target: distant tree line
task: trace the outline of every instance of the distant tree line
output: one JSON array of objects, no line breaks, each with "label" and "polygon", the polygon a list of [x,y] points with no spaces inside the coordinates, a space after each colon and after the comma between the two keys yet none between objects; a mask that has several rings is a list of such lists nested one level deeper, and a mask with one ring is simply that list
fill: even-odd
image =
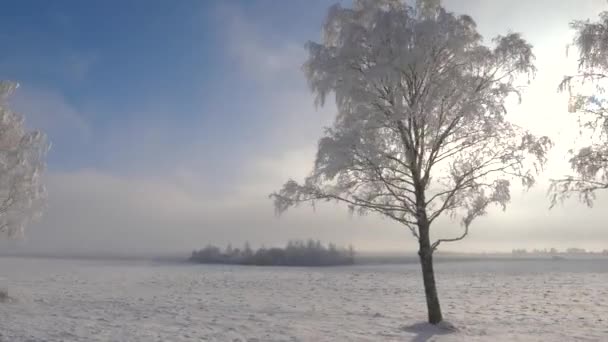
[{"label": "distant tree line", "polygon": [[603,251],[599,252],[588,251],[584,249],[580,248],[569,248],[564,251],[560,251],[554,248],[549,249],[545,249],[541,250],[539,249],[535,249],[531,251],[524,249],[513,249],[512,252],[513,255],[525,255],[529,254],[540,255],[549,254],[547,255],[566,254],[599,254],[608,256],[608,249],[604,249]]},{"label": "distant tree line", "polygon": [[234,248],[229,244],[223,251],[218,247],[211,245],[197,251],[193,251],[189,261],[200,263],[211,264],[226,264],[249,265],[272,266],[318,266],[349,265],[354,264],[354,250],[351,245],[347,248],[339,247],[331,243],[326,246],[319,241],[310,239],[306,241],[301,240],[289,241],[284,248],[268,248],[262,247],[254,251],[247,242],[242,248]]}]

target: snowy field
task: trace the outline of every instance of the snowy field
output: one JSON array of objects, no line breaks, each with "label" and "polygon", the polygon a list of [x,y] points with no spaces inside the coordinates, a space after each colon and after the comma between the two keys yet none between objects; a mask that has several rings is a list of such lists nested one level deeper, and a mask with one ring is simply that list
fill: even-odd
[{"label": "snowy field", "polygon": [[415,323],[426,320],[421,281],[417,265],[340,267],[334,268],[278,268],[190,265],[118,261],[95,261],[0,258],[0,287],[8,289],[13,301],[0,303],[0,341],[10,342],[31,341],[390,341],[608,341],[608,261],[535,261],[446,263],[437,265],[440,296],[445,317],[459,328],[458,332],[446,334]]}]

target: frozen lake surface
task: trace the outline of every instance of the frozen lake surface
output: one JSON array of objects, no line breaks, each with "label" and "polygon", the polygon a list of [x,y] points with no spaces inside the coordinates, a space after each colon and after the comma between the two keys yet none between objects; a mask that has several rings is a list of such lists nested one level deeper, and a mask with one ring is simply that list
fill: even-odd
[{"label": "frozen lake surface", "polygon": [[8,289],[13,301],[0,304],[0,342],[36,341],[365,341],[608,341],[608,260],[584,261],[496,261],[445,263],[437,265],[438,286],[445,318],[459,328],[458,332],[445,334],[415,325],[426,317],[419,265],[361,266],[326,268],[299,268],[191,265],[124,261],[97,261],[0,258],[0,287]]}]

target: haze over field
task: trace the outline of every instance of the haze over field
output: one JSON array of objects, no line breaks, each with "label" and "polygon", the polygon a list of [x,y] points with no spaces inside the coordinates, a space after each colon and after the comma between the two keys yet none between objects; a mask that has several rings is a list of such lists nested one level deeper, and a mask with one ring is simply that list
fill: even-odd
[{"label": "haze over field", "polygon": [[[351,243],[360,250],[413,251],[417,248],[407,229],[373,215],[352,219],[342,206],[320,205],[315,212],[304,206],[277,219],[267,195],[291,176],[304,177],[311,168],[317,140],[334,115],[333,104],[316,110],[300,67],[306,57],[303,42],[319,39],[322,20],[331,1],[282,2],[260,1],[204,2],[194,1],[170,1],[85,3],[76,1],[48,2],[22,1],[8,5],[1,13],[2,31],[0,42],[8,47],[0,59],[0,78],[20,81],[22,86],[12,100],[15,109],[26,114],[28,126],[46,131],[54,145],[49,155],[47,179],[49,194],[48,210],[41,221],[31,226],[24,241],[2,241],[2,249],[46,253],[185,253],[208,242],[221,245],[249,241],[254,245],[282,245],[287,239],[312,237],[345,245]],[[608,239],[603,210],[591,210],[573,200],[550,212],[545,194],[549,178],[568,172],[566,153],[577,133],[575,117],[567,113],[567,95],[556,93],[561,78],[576,67],[576,58],[566,56],[566,47],[573,35],[567,24],[574,19],[594,18],[607,7],[605,1],[510,1],[454,0],[443,3],[447,9],[472,15],[485,38],[512,30],[520,33],[533,45],[538,73],[523,95],[522,104],[509,105],[509,117],[536,133],[549,135],[557,142],[545,172],[531,191],[521,195],[516,188],[508,211],[493,210],[472,225],[469,238],[446,248],[457,251],[509,251],[513,248],[577,247],[601,250]],[[433,227],[437,234],[458,231],[458,224],[442,218]],[[595,208],[601,208],[608,200],[600,194]]]}]

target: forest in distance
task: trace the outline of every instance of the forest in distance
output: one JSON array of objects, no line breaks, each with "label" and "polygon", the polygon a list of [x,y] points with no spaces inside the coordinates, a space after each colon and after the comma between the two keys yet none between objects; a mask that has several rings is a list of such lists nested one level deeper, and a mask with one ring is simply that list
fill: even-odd
[{"label": "forest in distance", "polygon": [[350,265],[354,264],[354,260],[355,252],[353,247],[339,247],[332,243],[330,243],[326,246],[318,240],[310,239],[306,241],[300,240],[290,240],[284,248],[269,248],[261,247],[254,251],[247,242],[242,248],[234,248],[229,244],[223,251],[218,247],[212,245],[208,245],[202,249],[193,251],[189,260],[197,263],[214,264],[230,264],[245,265],[268,266],[321,266]]}]

